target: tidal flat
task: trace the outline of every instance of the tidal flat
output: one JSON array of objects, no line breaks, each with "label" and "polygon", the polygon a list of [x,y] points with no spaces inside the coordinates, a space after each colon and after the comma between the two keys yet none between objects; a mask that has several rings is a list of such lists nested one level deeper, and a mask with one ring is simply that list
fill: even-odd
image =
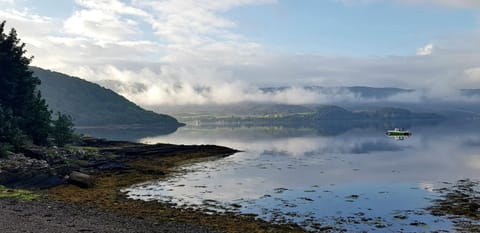
[{"label": "tidal flat", "polygon": [[[386,230],[398,232],[446,232],[465,229],[460,222],[470,219],[474,226],[479,220],[465,215],[438,214],[431,209],[446,198],[440,190],[454,190],[458,182],[466,179],[475,182],[478,178],[478,136],[475,130],[475,121],[472,125],[443,124],[437,125],[420,125],[411,127],[414,136],[402,138],[386,137],[384,129],[375,127],[355,128],[335,134],[324,134],[324,130],[318,131],[314,128],[264,127],[228,127],[224,126],[206,127],[188,126],[171,135],[144,138],[139,141],[146,143],[175,142],[186,144],[216,144],[229,146],[244,151],[228,157],[179,166],[170,176],[133,185],[123,190],[129,198],[149,202],[169,203],[181,209],[195,209],[211,214],[223,213],[254,216],[259,219],[276,224],[294,224],[306,231],[382,232]],[[478,211],[474,205],[456,205],[468,211]],[[476,203],[475,198],[470,198],[471,202]],[[475,227],[469,227],[469,231],[474,231]]]},{"label": "tidal flat", "polygon": [[[160,229],[164,226],[180,224],[184,227],[210,232],[379,232],[387,231],[404,232],[447,232],[456,231],[479,232],[479,194],[477,154],[480,139],[471,126],[456,127],[456,131],[446,126],[413,127],[414,136],[400,139],[387,137],[382,130],[371,128],[354,129],[335,135],[324,135],[313,129],[295,129],[278,127],[210,128],[186,127],[173,134],[139,139],[135,142],[95,141],[79,146],[70,148],[73,155],[84,154],[92,159],[68,160],[68,165],[89,172],[96,177],[95,187],[87,189],[67,184],[57,185],[42,193],[42,197],[69,205],[73,203],[80,211],[85,207],[131,219],[138,219],[152,225],[152,229]],[[176,145],[167,143],[194,144],[199,146]],[[212,144],[225,145],[229,147],[209,146]]]},{"label": "tidal flat", "polygon": [[171,203],[153,202],[147,202],[129,199],[121,190],[134,184],[168,176],[179,166],[209,159],[217,159],[230,155],[236,151],[225,147],[205,146],[199,146],[194,149],[186,151],[170,150],[161,152],[161,156],[157,156],[150,150],[144,150],[151,155],[142,158],[138,158],[138,150],[132,151],[128,149],[124,150],[120,148],[102,148],[111,152],[124,154],[135,153],[135,159],[129,159],[125,163],[129,169],[118,171],[98,172],[95,187],[86,190],[73,185],[60,185],[49,190],[48,197],[59,201],[70,202],[96,207],[113,212],[117,214],[130,216],[136,218],[146,219],[160,225],[166,222],[179,222],[197,225],[222,232],[304,232],[301,228],[293,224],[272,224],[248,215],[226,214],[210,214],[198,209],[181,209]]}]

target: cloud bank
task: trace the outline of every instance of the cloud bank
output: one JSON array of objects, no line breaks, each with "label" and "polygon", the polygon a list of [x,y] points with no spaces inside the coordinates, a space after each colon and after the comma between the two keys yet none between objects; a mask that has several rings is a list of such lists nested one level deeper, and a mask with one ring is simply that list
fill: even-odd
[{"label": "cloud bank", "polygon": [[[409,97],[401,95],[401,99],[421,100],[426,94],[429,98],[451,99],[460,88],[480,87],[480,57],[479,34],[474,33],[455,38],[441,38],[420,48],[409,56],[369,57],[327,57],[315,54],[277,54],[270,51],[264,45],[235,32],[236,22],[228,18],[225,13],[235,8],[256,5],[279,4],[273,0],[226,0],[222,1],[192,0],[141,1],[97,0],[75,0],[76,7],[69,17],[63,19],[46,17],[26,9],[6,8],[0,11],[0,18],[8,20],[8,25],[17,29],[30,54],[35,55],[34,65],[77,76],[112,88],[129,99],[147,108],[158,105],[205,104],[226,104],[244,101],[255,101],[297,104],[322,103],[339,100],[358,100],[352,93],[339,92],[334,95],[325,95],[303,89],[305,85],[328,86],[392,86],[423,90]],[[401,4],[432,4],[450,7],[479,7],[478,1],[454,1],[404,0]],[[283,91],[266,93],[259,88],[267,86],[293,86]],[[371,3],[375,0],[341,0],[344,4]]]}]

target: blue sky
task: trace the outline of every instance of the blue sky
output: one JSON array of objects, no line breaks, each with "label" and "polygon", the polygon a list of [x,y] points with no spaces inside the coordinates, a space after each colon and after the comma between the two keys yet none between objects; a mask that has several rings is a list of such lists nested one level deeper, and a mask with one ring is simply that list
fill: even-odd
[{"label": "blue sky", "polygon": [[348,6],[332,1],[301,1],[285,0],[276,5],[253,6],[235,9],[224,14],[238,22],[237,32],[269,46],[270,49],[281,52],[308,53],[337,56],[406,55],[414,53],[418,47],[439,40],[448,35],[465,33],[478,28],[477,16],[478,11],[461,8],[449,8],[417,6],[407,6],[394,3],[360,4]]},{"label": "blue sky", "polygon": [[[476,0],[226,0],[219,1],[201,0],[0,0],[0,20],[7,20],[7,26],[15,27],[34,59],[34,65],[70,74],[113,88],[121,94],[141,105],[227,103],[234,101],[273,100],[277,102],[302,103],[329,101],[321,97],[294,89],[276,96],[266,96],[258,90],[258,86],[295,86],[310,85],[333,86],[390,86],[428,90],[429,95],[440,98],[450,98],[455,89],[470,87],[480,88],[480,1]],[[139,83],[145,84],[148,88],[145,92],[137,93],[131,87]],[[199,89],[210,91],[198,93]]]},{"label": "blue sky", "polygon": [[[220,14],[236,23],[236,27],[232,31],[260,43],[271,51],[283,53],[318,54],[330,56],[374,56],[407,55],[415,53],[416,49],[429,43],[440,41],[445,37],[454,34],[460,35],[479,29],[478,9],[473,9],[426,5],[416,6],[404,5],[391,1],[386,1],[369,4],[362,3],[354,4],[344,4],[338,1],[328,0],[305,0],[301,1],[289,0],[280,0],[276,4],[250,5],[233,8]],[[77,10],[82,9],[72,0],[24,0],[16,2],[16,9],[27,8],[37,14],[55,18],[68,18]],[[142,29],[149,39],[158,40],[152,36],[150,27],[146,24]]]}]

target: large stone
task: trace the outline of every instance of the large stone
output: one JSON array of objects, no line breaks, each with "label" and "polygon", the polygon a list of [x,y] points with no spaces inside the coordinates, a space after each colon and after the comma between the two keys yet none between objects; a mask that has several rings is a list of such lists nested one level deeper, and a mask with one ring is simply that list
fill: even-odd
[{"label": "large stone", "polygon": [[90,188],[94,186],[95,182],[95,181],[94,177],[87,174],[81,173],[82,172],[72,171],[68,177],[68,182],[72,184],[76,185],[82,188]]}]

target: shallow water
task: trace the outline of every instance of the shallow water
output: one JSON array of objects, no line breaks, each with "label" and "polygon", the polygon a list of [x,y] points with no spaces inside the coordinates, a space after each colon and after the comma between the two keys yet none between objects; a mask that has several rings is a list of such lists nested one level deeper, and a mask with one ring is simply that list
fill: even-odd
[{"label": "shallow water", "polygon": [[200,208],[208,212],[230,211],[246,214],[254,214],[263,219],[278,222],[294,222],[309,230],[315,230],[321,225],[351,231],[418,231],[452,230],[452,223],[447,218],[433,216],[423,209],[431,204],[430,200],[439,196],[434,190],[463,178],[480,179],[480,134],[476,133],[477,125],[442,124],[442,125],[411,128],[413,136],[400,141],[385,136],[385,129],[353,129],[335,136],[325,136],[314,129],[305,128],[289,129],[281,127],[205,128],[187,126],[170,135],[144,138],[139,140],[146,143],[209,144],[222,145],[245,151],[226,158],[208,160],[180,167],[176,174],[166,180],[157,180],[136,185],[124,190],[131,199],[154,200],[173,203],[183,208]]}]

